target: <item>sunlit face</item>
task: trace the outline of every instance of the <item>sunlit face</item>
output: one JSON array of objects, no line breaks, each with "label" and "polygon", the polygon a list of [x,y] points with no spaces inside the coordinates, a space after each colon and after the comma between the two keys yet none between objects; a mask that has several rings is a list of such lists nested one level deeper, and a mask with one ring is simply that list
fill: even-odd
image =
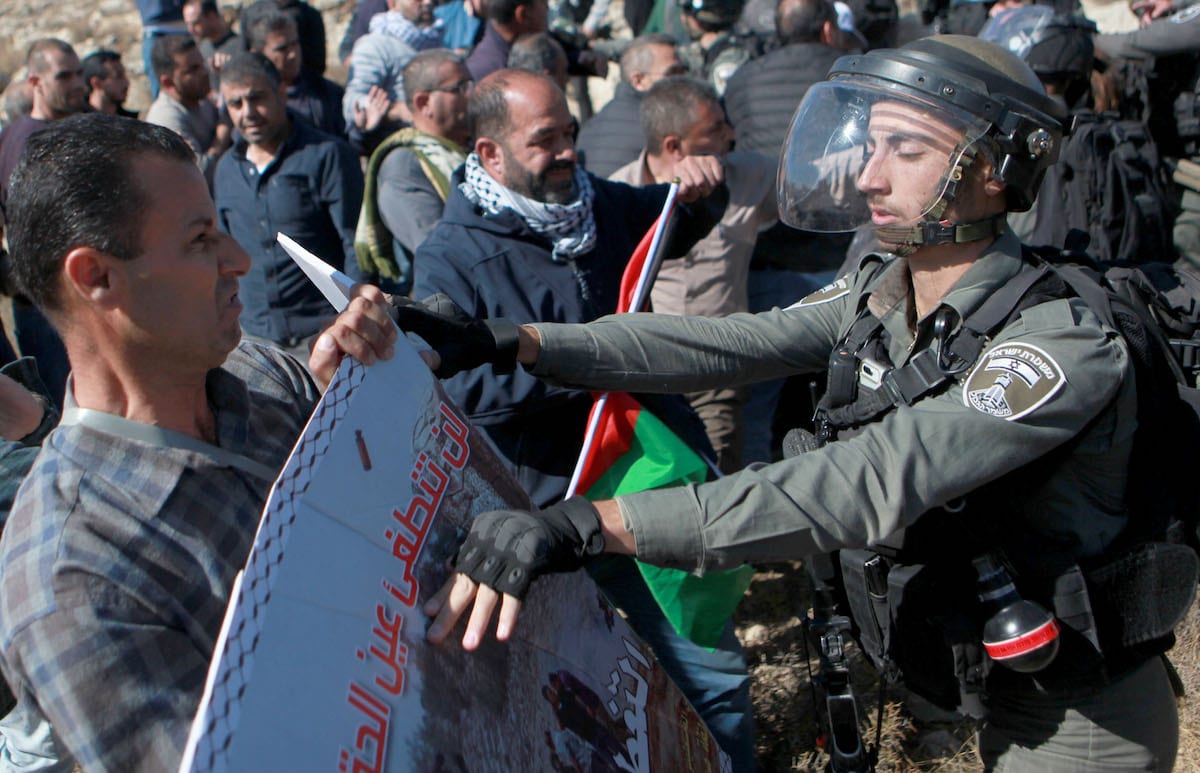
[{"label": "sunlit face", "polygon": [[204,179],[196,165],[148,153],[132,160],[133,170],[146,196],[155,205],[144,209],[139,256],[116,264],[128,292],[124,310],[130,344],[154,351],[165,365],[206,370],[220,365],[241,339],[239,316],[243,307],[238,298],[238,280],[250,267],[250,256],[229,236],[218,231],[216,212]]},{"label": "sunlit face", "polygon": [[179,52],[173,55],[172,79],[176,89],[182,101],[189,102],[197,102],[206,97],[210,89],[210,78],[201,53],[198,48],[193,47],[185,51]]},{"label": "sunlit face", "polygon": [[684,136],[680,138],[680,148],[682,155],[714,155],[724,157],[731,149],[734,138],[734,130],[727,120],[723,108],[716,102],[700,101],[695,108],[695,119]]},{"label": "sunlit face", "polygon": [[299,76],[302,62],[300,45],[295,27],[279,31],[271,31],[266,33],[264,49],[261,53],[276,67],[284,84],[292,84]]},{"label": "sunlit face", "polygon": [[81,61],[72,51],[61,51],[51,48],[43,52],[45,65],[41,72],[31,77],[30,81],[36,95],[40,96],[49,118],[62,118],[82,111],[87,103],[86,88],[83,80]]},{"label": "sunlit face", "polygon": [[400,13],[404,18],[418,26],[430,26],[434,20],[434,10],[436,3],[432,0],[390,0],[389,8],[394,11]]},{"label": "sunlit face", "polygon": [[540,79],[530,79],[506,94],[510,115],[510,131],[506,138],[496,140],[501,156],[500,182],[514,191],[534,200],[550,203],[569,203],[575,196],[574,176],[577,159],[574,144],[574,120],[568,110],[565,98],[558,88]]},{"label": "sunlit face", "polygon": [[911,104],[886,100],[872,106],[864,166],[857,179],[857,188],[866,195],[873,225],[879,226],[916,225],[941,194],[945,176],[963,138],[963,133],[932,113]]},{"label": "sunlit face", "polygon": [[468,97],[472,87],[471,76],[464,63],[444,62],[438,68],[438,87],[430,93],[427,108],[427,115],[438,135],[448,138],[465,147],[469,139],[467,116]]},{"label": "sunlit face", "polygon": [[250,145],[276,146],[286,137],[288,126],[286,103],[282,94],[266,78],[254,77],[242,82],[222,82],[220,89],[233,126]]}]

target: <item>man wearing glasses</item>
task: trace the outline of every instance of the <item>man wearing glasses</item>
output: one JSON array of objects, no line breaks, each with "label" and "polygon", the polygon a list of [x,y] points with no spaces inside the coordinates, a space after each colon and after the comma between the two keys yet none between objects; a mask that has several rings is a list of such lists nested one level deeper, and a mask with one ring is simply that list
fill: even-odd
[{"label": "man wearing glasses", "polygon": [[398,285],[392,290],[407,291],[412,283],[412,255],[441,218],[450,189],[450,178],[466,157],[469,132],[467,117],[467,98],[473,83],[462,56],[445,48],[420,52],[403,70],[403,87],[413,124],[390,135],[372,155],[367,168],[366,189],[354,245],[362,268]]}]

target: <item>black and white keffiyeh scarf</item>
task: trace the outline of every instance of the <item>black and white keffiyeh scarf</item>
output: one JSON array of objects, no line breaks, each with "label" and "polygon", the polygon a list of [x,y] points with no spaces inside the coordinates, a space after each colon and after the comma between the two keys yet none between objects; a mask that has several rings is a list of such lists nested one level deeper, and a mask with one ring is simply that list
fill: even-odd
[{"label": "black and white keffiyeh scarf", "polygon": [[575,166],[575,185],[578,192],[577,198],[569,204],[558,204],[539,202],[517,193],[495,181],[482,167],[476,153],[471,153],[465,161],[465,180],[459,187],[467,199],[490,215],[496,215],[506,209],[511,210],[523,220],[531,230],[549,239],[553,244],[552,259],[557,262],[565,262],[593,250],[596,239],[596,228],[592,210],[594,192],[588,176],[579,166]]}]

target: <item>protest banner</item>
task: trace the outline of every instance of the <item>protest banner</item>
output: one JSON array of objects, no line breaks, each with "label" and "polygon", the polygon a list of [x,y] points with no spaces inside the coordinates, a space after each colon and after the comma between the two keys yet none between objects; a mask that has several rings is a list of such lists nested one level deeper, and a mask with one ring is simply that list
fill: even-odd
[{"label": "protest banner", "polygon": [[527,499],[483,435],[463,419],[411,345],[402,340],[393,359],[368,367],[349,361],[343,363],[272,490],[246,567],[234,591],[181,771],[304,770],[372,771],[657,770],[728,770],[729,764],[696,713],[584,572],[546,576],[530,589],[514,636],[505,644],[489,639],[474,653],[463,652],[456,639],[437,647],[426,643],[422,604],[448,577],[447,564],[474,515],[487,509],[528,506]]}]

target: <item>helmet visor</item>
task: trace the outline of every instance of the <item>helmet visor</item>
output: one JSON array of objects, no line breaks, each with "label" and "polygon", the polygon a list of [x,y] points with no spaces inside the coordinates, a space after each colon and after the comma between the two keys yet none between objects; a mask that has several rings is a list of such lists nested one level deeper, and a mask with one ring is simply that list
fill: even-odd
[{"label": "helmet visor", "polygon": [[780,219],[795,228],[819,232],[845,232],[867,224],[901,226],[916,224],[932,216],[939,220],[947,188],[961,177],[964,150],[986,134],[989,122],[894,84],[866,77],[844,77],[814,85],[807,93],[794,116],[780,161],[777,184]]}]

